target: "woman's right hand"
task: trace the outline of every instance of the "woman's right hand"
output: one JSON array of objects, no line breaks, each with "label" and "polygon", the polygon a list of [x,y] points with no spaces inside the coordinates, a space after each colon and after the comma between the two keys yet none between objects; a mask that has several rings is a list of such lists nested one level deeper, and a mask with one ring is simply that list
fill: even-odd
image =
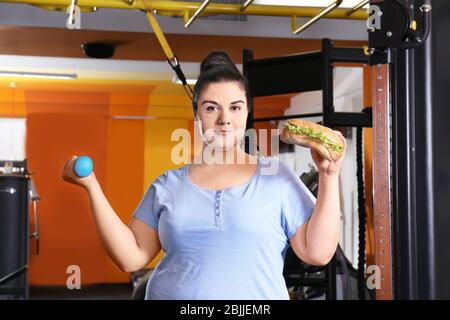
[{"label": "woman's right hand", "polygon": [[67,161],[64,167],[63,172],[62,179],[73,184],[79,185],[86,189],[94,182],[96,178],[94,172],[92,172],[89,176],[82,178],[81,178],[75,174],[73,167],[75,162],[77,158],[77,156],[73,156],[70,160]]}]

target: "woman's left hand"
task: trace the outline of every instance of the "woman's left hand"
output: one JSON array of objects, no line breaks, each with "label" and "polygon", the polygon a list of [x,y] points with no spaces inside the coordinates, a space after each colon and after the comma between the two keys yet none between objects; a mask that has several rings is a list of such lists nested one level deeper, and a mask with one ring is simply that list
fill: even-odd
[{"label": "woman's left hand", "polygon": [[311,156],[319,171],[319,174],[322,174],[330,176],[334,175],[338,175],[341,169],[346,150],[346,140],[343,136],[340,131],[334,130],[333,131],[341,137],[344,142],[344,145],[343,154],[339,160],[335,161],[331,161],[322,157],[318,152],[312,149],[311,150]]}]

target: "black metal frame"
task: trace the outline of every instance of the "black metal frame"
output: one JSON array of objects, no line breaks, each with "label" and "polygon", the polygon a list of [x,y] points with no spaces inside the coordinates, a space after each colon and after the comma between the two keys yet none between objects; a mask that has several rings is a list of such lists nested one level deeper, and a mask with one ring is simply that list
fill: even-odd
[{"label": "black metal frame", "polygon": [[[362,48],[346,48],[334,47],[331,39],[322,39],[322,51],[309,52],[286,56],[254,60],[252,50],[244,50],[243,57],[243,72],[249,84],[250,98],[249,104],[251,108],[247,122],[247,128],[253,128],[254,122],[323,116],[324,125],[331,127],[372,127],[372,117],[370,110],[359,112],[336,112],[333,103],[334,98],[333,83],[333,68],[335,62],[370,63]],[[323,101],[323,113],[301,114],[277,117],[263,118],[254,118],[253,97],[267,96],[297,92],[317,91],[322,89]],[[309,76],[299,76],[300,72]]]},{"label": "black metal frame", "polygon": [[[392,203],[393,291],[395,299],[450,299],[450,255],[446,254],[450,240],[450,196],[450,150],[448,146],[450,111],[448,104],[450,93],[448,86],[450,82],[450,44],[448,40],[450,29],[450,2],[434,0],[396,0],[380,2],[373,0],[373,4],[381,6],[383,12],[389,13],[382,22],[380,30],[374,30],[374,36],[369,35],[369,47],[373,48],[373,54],[370,59],[371,64],[389,63],[392,110]],[[421,31],[409,30],[404,34],[391,28],[397,24],[400,17],[407,22],[415,20]],[[401,35],[395,45],[385,37],[387,30],[394,34]],[[387,6],[404,12],[394,13]]]},{"label": "black metal frame", "polygon": [[431,33],[422,46],[411,50],[390,50],[393,113],[392,117],[393,209],[393,248],[394,295],[396,299],[450,299],[450,256],[446,253],[450,239],[450,222],[448,218],[450,205],[450,150],[448,146],[450,111],[448,104],[450,93],[448,86],[450,82],[450,45],[448,41],[450,14],[450,1],[422,1],[412,0],[407,3],[413,6],[412,16],[420,16],[418,7],[425,2],[432,4]]},{"label": "black metal frame", "polygon": [[[243,53],[243,72],[249,84],[249,99],[248,104],[251,109],[247,121],[247,129],[253,128],[255,122],[322,116],[324,125],[331,127],[372,127],[372,114],[368,112],[353,113],[349,112],[335,112],[333,90],[333,68],[335,62],[351,62],[368,64],[369,60],[362,48],[336,48],[330,39],[322,39],[322,51],[311,52],[279,57],[254,60],[252,51],[246,49]],[[298,92],[315,91],[322,90],[323,100],[323,113],[301,114],[286,116],[263,118],[254,118],[254,109],[253,98],[255,97]],[[303,279],[300,284],[326,286],[326,299],[331,300],[336,300],[336,268],[334,256],[332,260],[326,267],[326,279]],[[287,281],[295,281],[299,285],[299,279],[287,279]],[[246,143],[246,152],[250,152],[248,143]],[[300,73],[308,76],[299,76]]]},{"label": "black metal frame", "polygon": [[[322,66],[323,88],[322,92],[323,102],[323,122],[325,126],[332,127],[372,127],[372,115],[368,112],[335,112],[333,101],[334,101],[333,74],[333,62],[351,62],[368,64],[369,62],[368,56],[365,55],[363,48],[336,48],[332,46],[332,42],[328,39],[322,39],[322,47],[323,61]],[[371,111],[369,107],[366,111]]]}]

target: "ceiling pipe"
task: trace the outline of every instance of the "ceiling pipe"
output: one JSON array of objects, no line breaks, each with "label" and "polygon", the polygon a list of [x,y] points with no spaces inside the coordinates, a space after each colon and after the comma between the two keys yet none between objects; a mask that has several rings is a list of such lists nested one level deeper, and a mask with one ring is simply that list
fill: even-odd
[{"label": "ceiling pipe", "polygon": [[[126,1],[122,0],[78,0],[78,6],[81,8],[91,8],[95,7],[99,9],[105,8],[114,9],[137,10],[150,11],[156,10],[157,14],[177,16],[183,17],[184,11],[195,12],[201,6],[201,2],[185,2],[157,0],[153,1],[143,0]],[[242,10],[242,4],[232,4],[210,3],[203,11],[203,15],[226,14],[249,15],[274,16],[283,16],[290,17],[294,16],[303,17],[314,17],[320,14],[324,9],[312,7],[284,6],[258,5],[249,5],[246,10]],[[42,7],[51,8],[59,8],[65,11],[68,5],[68,0],[0,0],[0,2],[29,4]],[[368,19],[368,12],[361,9],[348,16],[348,9],[338,8],[326,14],[326,18],[335,19],[341,19],[364,20]]]}]

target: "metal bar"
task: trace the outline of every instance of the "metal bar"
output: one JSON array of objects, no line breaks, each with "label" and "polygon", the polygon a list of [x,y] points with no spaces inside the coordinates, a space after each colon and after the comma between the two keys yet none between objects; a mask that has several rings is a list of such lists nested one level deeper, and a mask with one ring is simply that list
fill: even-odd
[{"label": "metal bar", "polygon": [[[312,52],[303,54],[256,60],[251,61],[247,63],[248,73],[247,77],[249,84],[250,93],[256,97],[274,95],[297,92],[313,91],[322,89],[322,78],[321,73],[316,71],[321,69],[322,61],[322,54],[319,52]],[[307,78],[298,76],[293,70],[302,70],[302,72],[309,75]]]},{"label": "metal bar", "polygon": [[272,117],[258,118],[254,118],[253,121],[256,122],[274,121],[281,120],[285,120],[295,118],[305,118],[322,116],[324,114],[322,113],[310,113],[306,114],[299,114],[282,116]]},{"label": "metal bar", "polygon": [[393,86],[392,95],[392,155],[393,159],[392,172],[393,188],[392,207],[395,214],[393,218],[393,252],[397,253],[393,256],[394,286],[395,299],[418,299],[417,286],[417,229],[414,199],[415,175],[412,168],[413,160],[411,152],[412,146],[411,122],[412,106],[411,95],[414,90],[411,72],[413,72],[414,65],[405,49],[393,55],[394,59],[392,65],[390,75]]},{"label": "metal bar", "polygon": [[[183,16],[183,11],[193,11],[197,10],[201,3],[197,2],[159,1],[135,0],[130,4],[120,0],[78,0],[78,7],[88,7],[133,10],[141,10],[148,11],[155,10],[162,13]],[[312,17],[317,16],[324,8],[289,6],[279,6],[251,5],[246,10],[242,10],[242,4],[226,4],[212,3],[204,10],[204,14],[227,14],[250,15],[275,16],[281,16],[292,17],[293,15],[301,17]],[[360,10],[356,12],[351,16],[347,16],[348,9],[337,8],[327,14],[325,18],[336,19],[367,20],[369,14],[364,10]],[[0,2],[29,4],[40,6],[54,6],[64,10],[68,7],[68,0],[0,0]]]},{"label": "metal bar", "polygon": [[337,62],[351,62],[368,64],[369,62],[369,58],[368,56],[364,54],[364,48],[332,48],[330,55],[330,61]]},{"label": "metal bar", "polygon": [[39,255],[39,245],[40,241],[39,228],[39,218],[37,206],[38,199],[36,199],[32,201],[33,203],[34,214],[35,222],[35,230],[34,234],[36,241],[36,255]]},{"label": "metal bar", "polygon": [[209,5],[210,1],[211,0],[205,0],[201,5],[196,11],[192,17],[184,24],[185,28],[188,28],[197,18],[206,8]]},{"label": "metal bar", "polygon": [[363,6],[369,3],[369,0],[362,0],[361,2],[356,5],[350,10],[348,11],[347,16],[350,16],[359,10],[363,8]]},{"label": "metal bar", "polygon": [[242,6],[242,10],[246,10],[254,0],[247,0]]},{"label": "metal bar", "polygon": [[[254,127],[254,102],[253,97],[251,92],[249,92],[247,98],[247,105],[250,110],[247,119],[246,126],[246,130],[253,129]],[[249,65],[253,59],[253,51],[249,49],[243,49],[243,74],[246,79],[249,79]],[[249,154],[253,155],[257,154],[257,146],[251,146],[250,144],[253,143],[249,136],[245,136],[245,152]]]},{"label": "metal bar", "polygon": [[333,127],[372,127],[372,114],[363,112],[332,112],[327,115],[327,120],[328,126]]},{"label": "metal bar", "polygon": [[333,66],[331,62],[331,57],[332,43],[330,39],[323,39],[322,42],[322,92],[323,114],[323,121],[325,126],[332,127],[329,116],[334,113],[334,104],[333,71]]},{"label": "metal bar", "polygon": [[20,268],[1,278],[0,279],[0,285],[3,285],[14,279],[20,275],[28,270],[28,265],[25,265]]},{"label": "metal bar", "polygon": [[69,19],[68,19],[70,24],[75,24],[75,18],[74,20],[75,12],[75,6],[79,5],[77,4],[77,0],[71,0],[70,8]]},{"label": "metal bar", "polygon": [[322,57],[322,55],[321,51],[314,51],[312,52],[307,52],[291,55],[276,57],[265,58],[251,61],[249,61],[249,65],[252,66],[268,65],[285,63],[294,62],[300,59],[318,59]]},{"label": "metal bar", "polygon": [[368,63],[368,57],[364,55],[364,50],[356,48],[334,48],[331,40],[326,38],[322,40],[322,86],[323,116],[324,125],[330,127],[348,126],[351,127],[372,127],[372,116],[370,113],[362,112],[335,112],[334,103],[333,69],[333,62],[353,62]]},{"label": "metal bar", "polygon": [[315,23],[321,18],[326,15],[341,4],[343,0],[337,0],[332,3],[326,8],[297,29],[298,30],[293,31],[294,34],[297,34],[301,32],[310,26]]}]

